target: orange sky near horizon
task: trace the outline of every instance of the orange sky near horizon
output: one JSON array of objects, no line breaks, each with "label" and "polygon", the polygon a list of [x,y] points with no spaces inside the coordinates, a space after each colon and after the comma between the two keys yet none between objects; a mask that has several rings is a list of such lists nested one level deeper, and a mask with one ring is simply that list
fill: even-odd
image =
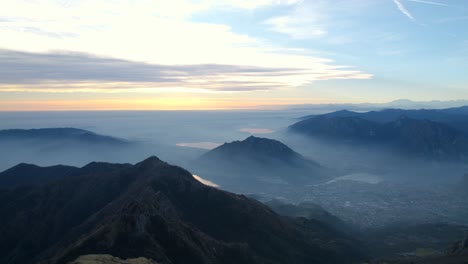
[{"label": "orange sky near horizon", "polygon": [[244,100],[242,101],[229,99],[195,98],[151,98],[147,99],[106,99],[84,100],[80,99],[74,100],[16,100],[0,101],[0,111],[76,111],[99,110],[109,111],[114,110],[235,110],[258,109],[277,109],[283,106],[288,105],[301,104],[300,100],[265,100],[261,101],[255,100]]}]

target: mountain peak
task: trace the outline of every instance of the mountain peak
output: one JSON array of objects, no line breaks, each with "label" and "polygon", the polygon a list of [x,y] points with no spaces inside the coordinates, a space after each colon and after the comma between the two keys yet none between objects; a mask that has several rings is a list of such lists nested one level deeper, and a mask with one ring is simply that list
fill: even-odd
[{"label": "mountain peak", "polygon": [[155,166],[160,164],[164,162],[159,159],[159,158],[153,155],[140,162],[134,165],[137,167],[142,167]]},{"label": "mountain peak", "polygon": [[258,137],[252,135],[250,136],[243,141],[253,141],[261,139],[262,138]]},{"label": "mountain peak", "polygon": [[249,137],[242,141],[235,141],[230,143],[226,143],[219,147],[215,149],[211,152],[223,152],[229,155],[241,155],[261,157],[269,157],[283,159],[287,159],[298,156],[298,154],[286,145],[279,141],[273,139],[257,137],[253,136],[249,136]]}]

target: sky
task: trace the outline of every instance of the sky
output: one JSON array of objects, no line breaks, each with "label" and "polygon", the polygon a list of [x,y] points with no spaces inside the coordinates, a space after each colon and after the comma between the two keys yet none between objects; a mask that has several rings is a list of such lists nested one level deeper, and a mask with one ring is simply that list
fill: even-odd
[{"label": "sky", "polygon": [[96,0],[0,0],[0,111],[73,110],[183,110],[216,109],[257,109],[299,104],[385,102],[404,98],[419,101],[468,99],[468,0],[462,0],[236,0],[164,0],[106,1]]}]

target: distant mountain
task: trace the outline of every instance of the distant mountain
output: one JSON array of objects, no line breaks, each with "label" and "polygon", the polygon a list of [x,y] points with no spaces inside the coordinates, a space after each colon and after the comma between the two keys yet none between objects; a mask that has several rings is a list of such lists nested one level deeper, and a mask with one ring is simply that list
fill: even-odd
[{"label": "distant mountain", "polygon": [[289,163],[290,162],[294,162],[303,157],[284,144],[276,140],[251,136],[242,141],[235,141],[230,143],[226,143],[208,152],[202,156],[202,159],[223,159],[227,157],[230,159],[243,159],[255,162],[268,162],[273,161]]},{"label": "distant mountain", "polygon": [[402,117],[397,120],[386,124],[382,127],[382,131],[379,133],[383,139],[392,140],[397,142],[399,148],[404,149],[412,153],[420,154],[429,158],[447,159],[454,158],[463,159],[467,157],[468,153],[468,139],[462,132],[443,124],[427,120],[418,120]]},{"label": "distant mountain", "polygon": [[320,136],[332,138],[363,140],[370,140],[378,137],[377,133],[380,128],[380,124],[354,116],[346,116],[346,112],[342,111],[339,113],[343,113],[343,116],[325,115],[315,116],[291,125],[290,130],[313,136]]},{"label": "distant mountain", "polygon": [[428,120],[445,124],[454,128],[468,133],[468,106],[462,106],[464,107],[441,109],[386,109],[378,111],[360,112],[355,112],[346,110],[342,110],[321,115],[311,115],[302,117],[301,120],[305,120],[314,117],[358,117],[362,119],[383,124],[394,121],[403,116],[413,119],[424,120]]},{"label": "distant mountain", "polygon": [[0,130],[0,140],[10,141],[15,140],[44,140],[51,141],[73,141],[81,143],[98,144],[123,144],[128,143],[127,141],[113,137],[98,134],[85,130],[74,128],[43,128],[39,129],[16,129]]},{"label": "distant mountain", "polygon": [[359,103],[353,104],[349,103],[337,104],[309,104],[282,106],[275,106],[275,108],[290,110],[300,110],[302,111],[307,110],[317,112],[325,112],[336,111],[342,109],[347,109],[357,111],[376,111],[384,109],[392,108],[405,109],[439,109],[454,108],[463,107],[468,105],[468,100],[463,100],[441,101],[436,100],[430,101],[414,101],[406,99],[400,99],[389,102],[383,103]]},{"label": "distant mountain", "polygon": [[82,165],[94,160],[110,160],[114,161],[129,160],[127,156],[124,160],[122,156],[145,151],[140,143],[105,135],[98,134],[90,131],[73,128],[43,128],[39,129],[16,129],[0,130],[0,172],[19,163],[31,163],[44,165],[59,164]]},{"label": "distant mountain", "polygon": [[254,183],[262,183],[297,184],[309,183],[324,179],[331,172],[315,162],[307,159],[284,144],[276,140],[251,136],[242,141],[236,141],[224,144],[202,155],[197,161],[197,171],[201,172],[203,177],[207,177],[222,186],[237,182],[244,182],[252,187]]},{"label": "distant mountain", "polygon": [[[190,173],[181,168],[169,165],[154,156],[134,165],[118,165],[98,163],[79,169],[77,175],[62,178],[41,186],[0,191],[0,263],[66,263],[76,260],[87,260],[93,263],[100,259],[112,260],[118,263],[171,263],[175,264],[236,263],[353,263],[363,259],[359,243],[329,228],[319,222],[303,221],[279,216],[259,202],[207,186],[195,180]],[[138,257],[140,262],[134,262]]]},{"label": "distant mountain", "polygon": [[400,116],[391,122],[385,123],[370,121],[371,118],[364,119],[361,114],[356,114],[349,111],[341,111],[324,115],[314,116],[291,125],[289,128],[292,131],[311,136],[315,136],[322,137],[334,140],[349,140],[361,143],[366,143],[379,144],[396,148],[410,154],[421,156],[432,159],[465,159],[468,155],[468,137],[462,132],[445,124],[428,120],[416,119],[410,118],[406,116]]}]

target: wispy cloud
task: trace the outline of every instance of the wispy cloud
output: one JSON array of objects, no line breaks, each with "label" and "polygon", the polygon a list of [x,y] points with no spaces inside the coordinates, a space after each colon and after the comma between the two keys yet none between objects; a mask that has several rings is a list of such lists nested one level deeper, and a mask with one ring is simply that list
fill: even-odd
[{"label": "wispy cloud", "polygon": [[393,0],[393,1],[396,5],[397,7],[401,12],[402,13],[407,17],[412,20],[416,20],[415,19],[413,16],[399,0]]},{"label": "wispy cloud", "polygon": [[281,16],[266,20],[264,23],[267,25],[271,26],[271,30],[288,35],[295,39],[311,39],[322,36],[327,34],[327,31],[312,18],[311,17],[291,16]]},{"label": "wispy cloud", "polygon": [[[4,72],[0,74],[0,84],[9,81],[8,88],[4,85],[1,89],[36,89],[41,91],[88,90],[99,89],[103,90],[158,89],[195,89],[207,91],[238,91],[269,90],[299,86],[317,80],[344,78],[371,78],[371,75],[330,60],[327,54],[319,53],[292,53],[285,47],[254,34],[250,35],[236,32],[228,24],[200,22],[190,19],[194,15],[203,11],[233,8],[250,11],[271,6],[288,7],[292,8],[302,0],[218,1],[191,1],[185,0],[120,2],[97,0],[70,2],[64,5],[56,1],[12,1],[0,11],[0,18],[9,22],[0,23],[1,49],[19,50],[25,53],[2,52],[1,56],[20,56],[17,61],[0,59],[0,66]],[[277,26],[286,30],[294,28],[293,34],[302,38],[325,33],[320,27],[313,29],[309,26],[318,21],[315,13],[313,19],[303,20],[310,16],[310,9],[301,10],[301,19],[297,20],[290,18],[272,20]],[[65,49],[76,53],[48,53]],[[302,27],[302,22],[307,22],[306,27]],[[94,57],[88,54],[100,55]]]},{"label": "wispy cloud", "polygon": [[428,4],[442,6],[448,6],[450,5],[442,3],[429,1],[419,0],[409,0],[407,1],[414,2]]},{"label": "wispy cloud", "polygon": [[267,67],[218,64],[197,64],[175,65],[152,64],[105,57],[98,57],[87,54],[66,52],[58,53],[35,53],[4,50],[0,50],[0,91],[21,91],[54,92],[85,91],[100,91],[105,92],[128,91],[152,92],[156,90],[173,91],[182,91],[187,90],[203,92],[239,92],[263,90],[272,90],[300,85],[315,80],[338,79],[364,79],[371,78],[371,75],[349,68],[323,63],[318,64],[316,68],[282,67]]}]

